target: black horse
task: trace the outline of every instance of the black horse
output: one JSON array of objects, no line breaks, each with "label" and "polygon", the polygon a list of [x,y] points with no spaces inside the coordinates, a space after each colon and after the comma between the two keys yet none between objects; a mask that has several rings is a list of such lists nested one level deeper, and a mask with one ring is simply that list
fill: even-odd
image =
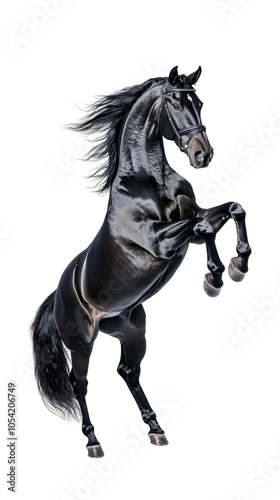
[{"label": "black horse", "polygon": [[[88,365],[93,345],[99,330],[119,339],[121,344],[121,358],[117,371],[124,379],[137,403],[144,421],[150,426],[149,436],[152,444],[165,445],[168,441],[139,383],[140,364],[145,354],[145,313],[142,303],[159,291],[171,278],[182,262],[190,243],[206,243],[208,272],[204,280],[204,290],[212,297],[218,295],[222,284],[222,274],[225,268],[219,258],[215,243],[215,235],[231,217],[235,221],[237,230],[237,256],[232,259],[229,266],[230,278],[240,282],[248,270],[248,259],[251,252],[247,239],[244,210],[237,202],[229,202],[215,208],[203,209],[198,206],[190,183],[179,175],[169,165],[164,153],[163,137],[174,141],[180,149],[188,155],[190,164],[196,168],[207,167],[214,154],[200,117],[202,105],[193,88],[201,73],[201,68],[188,76],[179,75],[175,66],[167,78],[153,78],[143,83],[102,98],[91,106],[85,119],[71,128],[89,133],[102,131],[103,135],[89,153],[88,158],[103,158],[105,162],[94,175],[99,177],[98,191],[110,190],[107,212],[102,226],[92,243],[69,264],[62,276],[56,291],[51,294],[40,307],[32,325],[35,371],[39,389],[46,405],[64,416],[70,414],[77,418],[81,410],[83,432],[88,438],[87,449],[90,457],[104,456],[90,420],[86,403]],[[71,352],[71,373],[67,357],[67,349]]]}]

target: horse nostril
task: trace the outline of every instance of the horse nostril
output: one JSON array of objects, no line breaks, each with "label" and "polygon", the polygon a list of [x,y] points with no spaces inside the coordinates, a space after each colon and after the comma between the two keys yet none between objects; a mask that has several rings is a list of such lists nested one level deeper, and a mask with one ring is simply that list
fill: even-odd
[{"label": "horse nostril", "polygon": [[194,157],[197,162],[200,163],[205,159],[205,154],[202,150],[198,150],[194,153]]}]

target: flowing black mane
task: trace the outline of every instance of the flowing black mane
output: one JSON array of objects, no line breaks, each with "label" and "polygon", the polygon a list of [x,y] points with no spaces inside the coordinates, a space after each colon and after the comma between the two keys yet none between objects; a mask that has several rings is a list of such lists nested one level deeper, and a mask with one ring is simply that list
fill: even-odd
[{"label": "flowing black mane", "polygon": [[89,151],[86,157],[86,160],[94,159],[98,160],[103,159],[106,161],[89,176],[90,178],[99,179],[95,189],[99,192],[106,192],[110,187],[116,174],[118,166],[118,138],[120,129],[126,116],[129,112],[133,104],[137,101],[140,96],[154,84],[163,80],[163,78],[152,78],[139,85],[128,87],[107,96],[104,96],[87,108],[86,115],[82,120],[75,124],[70,125],[69,128],[73,130],[80,131],[90,134],[98,132],[102,135],[95,140],[95,144]]}]

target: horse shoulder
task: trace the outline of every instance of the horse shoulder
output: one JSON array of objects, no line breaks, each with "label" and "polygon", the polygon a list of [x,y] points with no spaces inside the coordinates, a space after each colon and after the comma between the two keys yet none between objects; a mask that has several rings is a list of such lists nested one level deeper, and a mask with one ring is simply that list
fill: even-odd
[{"label": "horse shoulder", "polygon": [[187,180],[178,174],[170,168],[170,169],[166,178],[166,185],[167,189],[171,196],[175,201],[177,208],[179,212],[179,219],[184,220],[196,217],[199,208],[196,202],[195,194],[191,185]]}]

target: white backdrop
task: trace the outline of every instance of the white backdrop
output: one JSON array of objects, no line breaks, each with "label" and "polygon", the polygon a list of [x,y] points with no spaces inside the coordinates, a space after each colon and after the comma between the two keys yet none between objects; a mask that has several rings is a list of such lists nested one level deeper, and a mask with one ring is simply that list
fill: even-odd
[{"label": "white backdrop", "polygon": [[[279,17],[277,3],[271,0],[206,0],[167,2],[97,2],[70,0],[18,0],[2,6],[2,102],[1,106],[2,144],[0,241],[1,263],[1,357],[1,498],[7,498],[8,449],[7,444],[7,382],[15,381],[17,389],[17,492],[20,499],[60,500],[107,499],[118,498],[139,500],[144,497],[228,500],[278,499],[280,491],[280,414],[279,313],[280,305],[278,220],[280,131]],[[85,149],[83,137],[65,130],[60,126],[81,117],[80,109],[96,95],[109,93],[156,76],[166,76],[175,64],[181,73],[191,73],[201,64],[203,71],[196,90],[204,103],[202,115],[215,155],[208,169],[195,171],[173,143],[165,145],[170,164],[192,183],[199,204],[207,208],[231,200],[239,201],[246,210],[249,239],[253,250],[249,273],[242,283],[233,283],[225,272],[223,290],[217,299],[207,297],[202,288],[203,275],[207,272],[205,247],[192,245],[176,276],[159,294],[146,303],[148,352],[142,365],[142,383],[170,442],[167,447],[159,448],[150,445],[137,408],[127,388],[116,372],[120,351],[118,341],[99,334],[91,360],[88,402],[96,432],[106,455],[100,461],[88,459],[79,423],[65,422],[44,409],[34,381],[29,325],[37,308],[48,294],[56,288],[60,275],[70,260],[89,244],[103,220],[107,199],[91,193],[85,178],[92,166],[79,160]],[[218,234],[217,243],[221,258],[226,266],[235,252],[235,228],[232,221]]]}]

